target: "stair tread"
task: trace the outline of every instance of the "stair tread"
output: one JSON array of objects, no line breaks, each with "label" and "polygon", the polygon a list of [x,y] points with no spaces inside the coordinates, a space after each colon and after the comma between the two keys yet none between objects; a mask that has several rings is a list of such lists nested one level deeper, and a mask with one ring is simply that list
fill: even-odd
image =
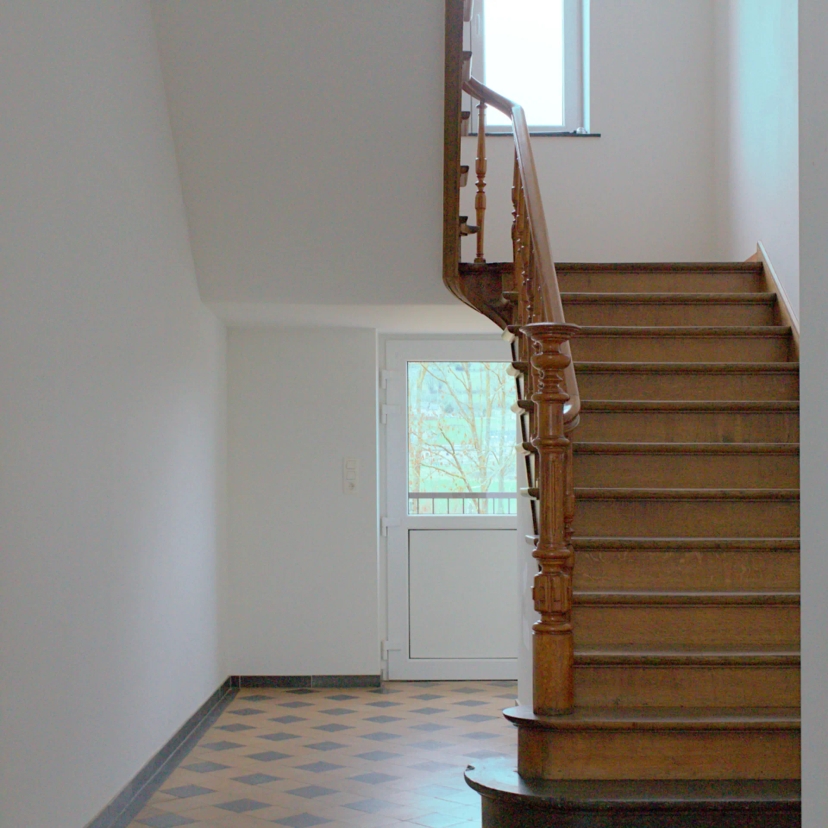
[{"label": "stair tread", "polygon": [[801,663],[800,651],[786,650],[751,651],[742,649],[723,650],[703,650],[687,648],[651,649],[636,647],[626,648],[592,648],[575,650],[575,663],[579,665],[666,666],[698,665],[702,666],[731,665],[755,665],[796,666]]},{"label": "stair tread", "polygon": [[503,711],[507,719],[524,727],[536,727],[559,730],[608,729],[617,730],[669,729],[684,730],[782,729],[789,730],[799,729],[801,721],[799,708],[677,708],[655,707],[633,708],[618,707],[596,708],[576,708],[570,713],[558,716],[537,716],[529,707],[517,706]]},{"label": "stair tread", "polygon": [[573,443],[573,449],[576,454],[687,454],[775,454],[799,456],[799,445],[787,443],[677,443],[655,442],[610,442],[588,441]]},{"label": "stair tread", "polygon": [[736,304],[772,305],[777,301],[774,293],[745,292],[723,293],[702,292],[688,293],[673,293],[655,292],[651,293],[631,292],[586,292],[573,291],[561,293],[562,302],[574,304],[600,304],[604,303],[621,304]]},{"label": "stair tread", "polygon": [[791,552],[800,552],[800,542],[799,538],[722,538],[716,537],[710,538],[660,537],[588,537],[574,536],[573,543],[577,549],[643,549],[662,550],[666,548],[673,550],[700,550],[717,551],[721,549],[759,550],[764,549],[776,551],[787,550]]},{"label": "stair tread", "polygon": [[689,373],[799,373],[799,362],[654,362],[646,361],[637,362],[575,361],[577,373],[584,372]]},{"label": "stair tread", "polygon": [[755,411],[799,411],[799,401],[790,401],[718,400],[708,401],[686,400],[582,400],[582,410],[625,411],[642,411],[646,410],[659,411],[740,411],[744,412]]},{"label": "stair tread", "polygon": [[576,498],[597,499],[712,500],[780,500],[787,501],[799,499],[799,489],[761,488],[746,489],[742,488],[729,489],[725,488],[621,488],[601,487],[587,488],[575,487]]},{"label": "stair tread", "polygon": [[759,338],[786,337],[791,334],[790,326],[632,326],[610,325],[580,325],[579,338],[586,336],[655,337],[751,337]]},{"label": "stair tread", "polygon": [[736,272],[763,274],[763,264],[759,262],[636,262],[610,263],[556,263],[555,268],[560,271],[581,272],[661,272],[674,273],[708,271],[712,274]]},{"label": "stair tread", "polygon": [[504,757],[477,762],[466,771],[465,777],[471,788],[483,795],[512,803],[532,802],[534,807],[550,806],[554,813],[578,812],[596,809],[603,816],[611,807],[627,812],[646,807],[649,824],[653,824],[653,809],[672,818],[670,812],[674,807],[683,813],[689,805],[717,810],[726,810],[728,806],[741,808],[753,804],[763,808],[764,825],[775,825],[766,810],[769,805],[799,807],[801,800],[801,782],[793,779],[743,780],[659,780],[651,779],[619,780],[552,780],[524,778],[517,774],[514,758]]},{"label": "stair tread", "polygon": [[571,713],[558,716],[538,716],[526,707],[506,708],[504,715],[511,721],[519,721],[524,727],[531,722],[542,727],[556,729],[669,729],[799,729],[801,722],[800,710],[794,708],[589,708],[577,708]]},{"label": "stair tread", "polygon": [[719,606],[784,605],[797,605],[800,601],[800,593],[791,591],[700,591],[642,590],[573,590],[573,603],[580,605],[601,606],[624,605],[647,606],[657,605],[664,606],[680,606],[715,605]]}]

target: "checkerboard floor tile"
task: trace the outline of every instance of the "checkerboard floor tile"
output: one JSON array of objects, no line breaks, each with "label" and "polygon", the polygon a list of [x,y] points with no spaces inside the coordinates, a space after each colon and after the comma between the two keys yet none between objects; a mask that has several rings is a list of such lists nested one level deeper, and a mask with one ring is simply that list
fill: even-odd
[{"label": "checkerboard floor tile", "polygon": [[513,703],[516,690],[513,682],[391,682],[374,689],[333,690],[317,689],[242,689],[128,828],[176,828],[262,828],[265,824],[295,828],[480,828],[480,798],[464,783],[463,770],[477,759],[502,755],[515,757],[517,733],[499,712]]}]

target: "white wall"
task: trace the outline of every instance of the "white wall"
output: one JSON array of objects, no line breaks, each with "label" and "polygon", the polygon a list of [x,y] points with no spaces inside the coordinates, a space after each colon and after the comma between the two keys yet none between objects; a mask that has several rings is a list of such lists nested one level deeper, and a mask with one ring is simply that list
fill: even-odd
[{"label": "white wall", "polygon": [[441,282],[443,55],[444,0],[244,0],[180,0],[154,4],[181,173],[202,294],[207,301],[452,304]]},{"label": "white wall", "polygon": [[[377,406],[376,335],[373,330],[285,328],[273,330],[230,329],[228,343],[229,403],[229,588],[227,609],[230,673],[246,675],[379,675],[379,640],[377,618]],[[342,493],[342,464],[347,456],[360,461],[360,482],[357,494]]]},{"label": "white wall", "polygon": [[[601,138],[535,138],[533,149],[539,172],[553,255],[557,261],[641,261],[708,260],[718,258],[715,231],[713,45],[713,0],[591,0],[591,127]],[[511,257],[510,227],[513,144],[510,136],[488,139],[490,204],[487,248],[490,261]],[[466,213],[473,217],[473,185],[463,191]],[[464,139],[464,164],[474,158],[474,138]]]},{"label": "white wall", "polygon": [[744,260],[755,252],[757,241],[762,241],[798,318],[799,304],[799,192],[797,3],[792,0],[729,0],[716,4],[716,31],[717,51],[716,84],[717,95],[716,118],[719,253],[723,259]]},{"label": "white wall", "polygon": [[216,561],[219,547],[223,331],[198,297],[149,7],[144,2],[40,2],[4,3],[0,31],[0,157],[2,300],[0,304],[0,741],[0,824],[5,828],[79,828],[96,815],[225,678],[218,654]]},{"label": "white wall", "polygon": [[799,61],[800,207],[800,242],[802,303],[801,384],[802,459],[801,464],[802,507],[801,516],[802,555],[803,715],[803,828],[823,828],[828,822],[828,717],[825,692],[828,685],[828,556],[828,521],[826,503],[828,488],[828,441],[824,430],[828,417],[828,375],[825,368],[828,349],[828,282],[828,106],[828,7],[823,0],[799,0]]}]

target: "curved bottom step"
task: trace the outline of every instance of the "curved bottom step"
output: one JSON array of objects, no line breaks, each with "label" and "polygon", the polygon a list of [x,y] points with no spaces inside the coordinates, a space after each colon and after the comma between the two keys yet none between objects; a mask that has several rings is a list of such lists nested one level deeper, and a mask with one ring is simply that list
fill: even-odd
[{"label": "curved bottom step", "polygon": [[550,780],[524,780],[517,773],[515,760],[492,759],[469,766],[465,774],[467,784],[482,796],[482,828],[650,828],[697,828],[714,825],[718,828],[801,828],[801,786],[798,780],[726,780],[704,781],[648,780],[624,781]]}]

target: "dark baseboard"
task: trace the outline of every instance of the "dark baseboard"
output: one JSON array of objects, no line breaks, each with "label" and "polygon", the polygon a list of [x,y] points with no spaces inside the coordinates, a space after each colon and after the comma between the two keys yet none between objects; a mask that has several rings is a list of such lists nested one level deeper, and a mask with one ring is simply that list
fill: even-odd
[{"label": "dark baseboard", "polygon": [[139,812],[206,731],[217,719],[238,691],[230,676],[220,686],[106,807],[85,828],[126,828]]},{"label": "dark baseboard", "polygon": [[316,676],[231,676],[232,686],[236,688],[262,688],[266,687],[281,688],[339,688],[380,687],[382,678],[378,675],[338,675]]}]

